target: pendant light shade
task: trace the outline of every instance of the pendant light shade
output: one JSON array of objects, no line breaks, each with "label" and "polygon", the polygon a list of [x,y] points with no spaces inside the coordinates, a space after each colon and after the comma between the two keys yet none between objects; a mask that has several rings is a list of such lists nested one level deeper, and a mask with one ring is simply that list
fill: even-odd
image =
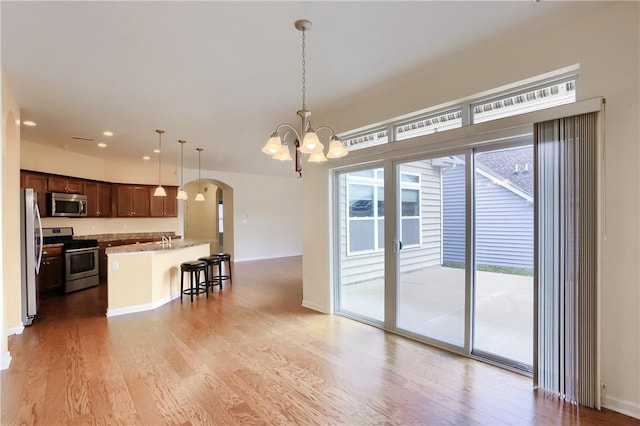
[{"label": "pendant light shade", "polygon": [[280,137],[277,133],[273,133],[267,142],[262,148],[262,152],[266,154],[271,155],[277,154],[281,150],[282,142]]},{"label": "pendant light shade", "polygon": [[198,185],[199,189],[197,194],[195,197],[195,201],[205,201],[205,199],[201,189],[201,153],[203,150],[203,148],[195,148],[198,152]]},{"label": "pendant light shade", "polygon": [[156,187],[153,195],[156,196],[167,196],[167,194],[165,190],[162,186],[157,186],[159,187]]},{"label": "pendant light shade", "polygon": [[333,136],[329,147],[329,152],[327,153],[327,157],[332,159],[339,158],[346,156],[348,152],[341,141],[335,136]]},{"label": "pendant light shade", "polygon": [[289,151],[288,145],[285,143],[283,144],[282,144],[280,149],[277,153],[273,155],[272,159],[283,161],[292,161],[292,158]]},{"label": "pendant light shade", "polygon": [[158,154],[159,166],[159,172],[158,183],[159,183],[158,187],[156,187],[153,195],[156,196],[167,196],[167,194],[165,190],[161,185],[161,137],[164,132],[164,130],[156,130],[159,136]]},{"label": "pendant light shade", "polygon": [[188,196],[185,190],[184,191],[183,176],[183,156],[184,144],[187,142],[184,140],[179,140],[178,142],[180,143],[181,147],[181,170],[180,187],[176,197],[176,199],[181,200],[187,200]]},{"label": "pendant light shade", "polygon": [[188,195],[186,191],[184,189],[180,189],[177,194],[177,197],[175,197],[179,200],[186,200],[188,199]]},{"label": "pendant light shade", "polygon": [[300,152],[304,154],[311,154],[322,146],[321,150],[324,148],[320,142],[318,137],[313,128],[309,128],[303,139],[302,145],[300,148]]}]

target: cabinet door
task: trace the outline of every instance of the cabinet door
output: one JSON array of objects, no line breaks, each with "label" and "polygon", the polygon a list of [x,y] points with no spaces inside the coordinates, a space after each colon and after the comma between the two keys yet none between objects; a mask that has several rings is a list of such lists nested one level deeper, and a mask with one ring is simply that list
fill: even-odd
[{"label": "cabinet door", "polygon": [[133,215],[133,210],[132,187],[124,185],[117,185],[116,195],[117,203],[117,216],[122,217],[127,217]]},{"label": "cabinet door", "polygon": [[153,196],[154,188],[150,189],[150,215],[153,217],[177,217],[177,187],[165,186],[164,188],[167,194],[167,197],[159,197]]},{"label": "cabinet door", "polygon": [[84,186],[85,195],[87,196],[87,217],[96,217],[100,216],[99,212],[98,197],[98,184],[94,182],[86,182]]},{"label": "cabinet door", "polygon": [[112,213],[111,200],[111,185],[97,182],[84,182],[84,192],[87,197],[87,216],[92,217],[111,217]]},{"label": "cabinet door", "polygon": [[67,179],[62,177],[54,177],[52,176],[48,178],[48,191],[51,192],[57,192],[62,193],[67,192],[66,187],[67,189]]},{"label": "cabinet door", "polygon": [[111,185],[104,183],[97,183],[97,201],[99,216],[102,217],[112,217],[112,198]]},{"label": "cabinet door", "polygon": [[34,174],[26,172],[21,172],[21,187],[26,188],[33,188],[37,192],[38,198],[38,203],[40,211],[41,216],[44,217],[46,216],[46,203],[47,181],[47,177],[44,175]]},{"label": "cabinet door", "polygon": [[167,197],[163,197],[164,199],[164,217],[177,217],[177,193],[178,187],[166,187]]},{"label": "cabinet door", "polygon": [[64,287],[63,264],[63,258],[60,246],[55,248],[47,249],[43,250],[43,257],[39,277],[40,291],[45,294],[57,293],[62,292]]},{"label": "cabinet door", "polygon": [[132,188],[132,197],[133,215],[137,217],[150,217],[150,193],[151,187],[136,186]]},{"label": "cabinet door", "polygon": [[70,193],[83,194],[84,192],[84,181],[80,180],[72,179],[67,179],[66,182],[66,192]]},{"label": "cabinet door", "polygon": [[48,179],[48,192],[73,193],[83,194],[84,190],[84,183],[82,180],[74,179],[70,179],[65,177],[55,176],[50,176]]},{"label": "cabinet door", "polygon": [[150,206],[150,216],[155,217],[160,217],[164,216],[164,202],[166,197],[153,196],[155,189],[151,189],[149,192]]}]

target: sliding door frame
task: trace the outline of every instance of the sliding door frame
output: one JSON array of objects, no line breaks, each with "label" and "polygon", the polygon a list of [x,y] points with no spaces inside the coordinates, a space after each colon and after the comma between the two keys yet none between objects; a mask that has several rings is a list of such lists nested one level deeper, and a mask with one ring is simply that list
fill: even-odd
[{"label": "sliding door frame", "polygon": [[[395,188],[398,179],[394,171],[394,163],[413,158],[437,157],[464,150],[484,149],[490,147],[498,149],[500,142],[519,136],[533,134],[534,123],[556,119],[600,110],[603,102],[602,96],[546,109],[471,125],[418,137],[400,142],[393,142],[350,152],[349,156],[339,159],[333,160],[329,175],[334,182],[333,204],[337,206],[337,178],[340,173],[368,168],[376,164],[382,164],[385,171],[385,203],[396,203]],[[395,211],[387,213],[393,221],[385,219],[385,323],[381,325],[354,318],[391,332],[460,354],[521,373],[522,370],[510,368],[506,365],[471,353],[471,344],[472,330],[466,330],[464,351],[442,342],[431,341],[398,329],[395,321],[397,306],[396,290],[391,280],[397,281],[397,258],[394,254],[393,241],[397,239],[395,229],[397,225],[398,216]],[[331,273],[333,293],[339,284],[339,249],[336,244],[339,229],[337,225],[338,220],[334,210],[334,226],[332,252],[334,269]],[[473,253],[467,253],[466,266],[470,273],[475,270],[475,264],[471,264]],[[598,232],[599,242],[603,239],[601,225]],[[603,189],[601,179],[598,183],[599,192]],[[598,162],[601,168],[602,156],[598,154]],[[600,290],[601,277],[598,277],[598,293]],[[335,306],[338,306],[337,293],[334,297]],[[473,229],[467,229],[467,237],[472,233]],[[474,294],[470,293],[465,297],[472,298]],[[468,204],[467,210],[471,211],[472,205]],[[467,315],[471,316],[472,310],[468,309]],[[598,298],[598,311],[600,313],[600,303]],[[534,357],[534,371],[537,365]],[[467,186],[474,182],[469,179]],[[467,217],[468,222],[472,222],[471,217]],[[511,148],[516,145],[505,144]],[[534,352],[537,346],[534,340]],[[599,253],[598,262],[602,261]],[[471,160],[467,166],[471,166]],[[470,176],[474,173],[466,173]]]}]

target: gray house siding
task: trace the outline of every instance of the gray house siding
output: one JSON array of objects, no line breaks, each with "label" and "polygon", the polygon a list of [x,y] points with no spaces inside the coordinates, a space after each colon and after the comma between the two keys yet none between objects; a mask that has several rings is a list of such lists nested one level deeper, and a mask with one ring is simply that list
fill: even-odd
[{"label": "gray house siding", "polygon": [[[476,205],[476,261],[478,265],[486,265],[529,269],[533,269],[533,206],[530,201],[502,186],[495,184],[488,178],[480,173],[475,173],[476,187],[475,201]],[[464,191],[455,191],[455,188],[465,188],[459,184],[464,181],[464,171],[455,169],[452,173],[446,174],[443,179],[444,195],[444,263],[464,263]]]}]

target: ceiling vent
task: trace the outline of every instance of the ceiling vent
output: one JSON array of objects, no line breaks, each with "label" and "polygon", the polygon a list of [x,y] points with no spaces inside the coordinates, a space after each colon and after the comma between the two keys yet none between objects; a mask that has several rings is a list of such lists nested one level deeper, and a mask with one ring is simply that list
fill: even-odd
[{"label": "ceiling vent", "polygon": [[94,141],[94,139],[92,138],[87,137],[71,136],[71,139],[86,141]]}]

